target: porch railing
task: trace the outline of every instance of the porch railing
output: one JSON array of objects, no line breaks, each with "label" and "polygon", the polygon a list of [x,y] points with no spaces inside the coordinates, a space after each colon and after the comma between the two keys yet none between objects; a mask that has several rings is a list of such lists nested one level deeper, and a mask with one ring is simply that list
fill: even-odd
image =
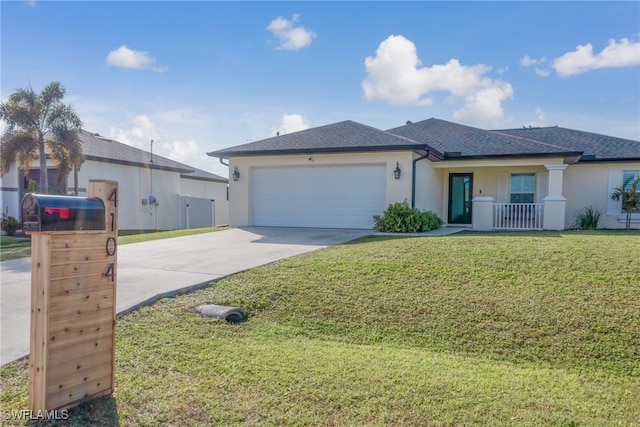
[{"label": "porch railing", "polygon": [[544,203],[522,203],[518,204],[512,203],[494,203],[494,229],[510,229],[531,230],[542,229],[543,225],[543,217]]}]

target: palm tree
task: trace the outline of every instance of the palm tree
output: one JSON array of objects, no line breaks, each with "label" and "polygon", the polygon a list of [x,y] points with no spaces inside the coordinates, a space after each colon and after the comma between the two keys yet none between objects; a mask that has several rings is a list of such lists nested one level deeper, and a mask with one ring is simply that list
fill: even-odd
[{"label": "palm tree", "polygon": [[622,202],[622,207],[626,212],[626,229],[630,228],[632,210],[640,207],[640,198],[638,195],[638,188],[640,184],[640,173],[626,190],[624,184],[614,190],[610,197],[613,200]]},{"label": "palm tree", "polygon": [[82,145],[79,138],[82,122],[72,107],[63,103],[65,88],[58,82],[51,82],[38,95],[30,88],[21,88],[9,96],[8,100],[0,105],[0,120],[4,121],[6,126],[0,141],[0,174],[6,174],[15,161],[26,173],[35,160],[39,158],[40,168],[40,192],[48,194],[48,177],[46,163],[46,147],[52,159],[58,167],[60,179],[65,179],[74,167],[79,168],[82,162]]}]

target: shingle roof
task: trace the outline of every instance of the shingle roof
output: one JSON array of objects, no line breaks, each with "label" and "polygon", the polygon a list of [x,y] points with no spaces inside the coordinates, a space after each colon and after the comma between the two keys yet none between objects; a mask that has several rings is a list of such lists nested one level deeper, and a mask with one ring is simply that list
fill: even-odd
[{"label": "shingle roof", "polygon": [[640,160],[640,141],[636,141],[562,128],[536,128],[501,130],[485,130],[433,118],[383,131],[351,121],[345,121],[241,145],[208,153],[208,155],[228,158],[236,156],[295,154],[325,152],[350,152],[400,150],[408,150],[422,152],[429,150],[434,157],[442,159],[470,159],[504,157],[534,157],[563,156],[567,161]]},{"label": "shingle roof", "polygon": [[182,177],[194,179],[223,182],[228,182],[228,179],[211,173],[200,170],[179,162],[154,154],[152,164],[150,153],[145,151],[110,139],[99,135],[82,130],[80,136],[83,147],[83,155],[88,160],[157,169],[171,171],[180,173]]},{"label": "shingle roof", "polygon": [[363,151],[419,150],[424,149],[424,144],[397,135],[393,135],[363,124],[349,120],[283,135],[208,153],[208,155],[219,157],[288,154],[312,153],[325,152],[329,153]]},{"label": "shingle roof", "polygon": [[556,127],[529,128],[498,130],[493,132],[531,139],[545,143],[551,143],[569,150],[579,151],[583,151],[583,161],[596,160],[640,160],[640,141],[636,141],[582,131],[564,128],[555,126]]},{"label": "shingle roof", "polygon": [[423,142],[433,149],[447,157],[447,153],[456,153],[456,157],[482,157],[535,155],[572,154],[567,152],[581,151],[577,149],[569,149],[549,143],[543,143],[515,135],[494,132],[432,118],[414,123],[409,123],[403,126],[387,130],[388,133],[400,135],[414,140]]},{"label": "shingle roof", "polygon": [[218,175],[198,169],[192,168],[194,171],[193,173],[189,173],[181,174],[182,179],[183,178],[195,180],[210,181],[225,183],[228,183],[228,179]]}]

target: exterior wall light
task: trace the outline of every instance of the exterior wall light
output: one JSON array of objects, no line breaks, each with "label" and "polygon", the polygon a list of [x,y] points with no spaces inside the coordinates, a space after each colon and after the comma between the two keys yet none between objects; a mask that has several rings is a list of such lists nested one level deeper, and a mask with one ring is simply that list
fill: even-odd
[{"label": "exterior wall light", "polygon": [[240,177],[240,173],[237,167],[238,166],[234,166],[234,171],[232,175],[232,177],[234,181],[238,181]]},{"label": "exterior wall light", "polygon": [[399,164],[397,161],[395,170],[393,171],[395,179],[400,179],[401,173],[401,169],[399,168]]}]

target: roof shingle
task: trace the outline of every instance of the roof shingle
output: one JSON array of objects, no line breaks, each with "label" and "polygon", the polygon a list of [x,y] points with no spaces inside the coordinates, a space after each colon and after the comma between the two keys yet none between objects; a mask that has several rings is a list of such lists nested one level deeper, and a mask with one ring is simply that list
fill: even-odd
[{"label": "roof shingle", "polygon": [[283,135],[208,153],[208,155],[225,157],[234,156],[241,156],[322,152],[379,151],[402,150],[420,150],[424,148],[424,144],[397,135],[393,135],[362,124],[349,120]]},{"label": "roof shingle", "polygon": [[157,169],[178,172],[184,177],[188,178],[222,182],[228,182],[228,179],[205,171],[200,170],[179,162],[154,154],[152,163],[150,153],[140,149],[107,138],[99,135],[82,130],[80,134],[80,138],[83,148],[83,154],[86,159],[103,162],[121,164],[139,167]]}]

